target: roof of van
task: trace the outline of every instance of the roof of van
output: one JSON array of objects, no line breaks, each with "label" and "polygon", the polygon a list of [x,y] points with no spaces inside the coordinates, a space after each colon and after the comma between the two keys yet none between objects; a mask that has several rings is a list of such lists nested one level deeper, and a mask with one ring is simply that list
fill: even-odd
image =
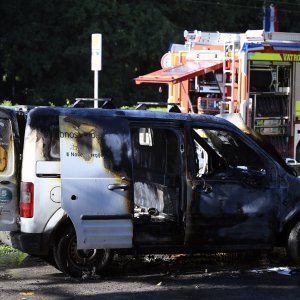
[{"label": "roof of van", "polygon": [[[175,113],[143,110],[133,110],[90,108],[68,108],[46,107],[37,107],[29,112],[29,120],[36,122],[43,123],[43,119],[40,119],[47,116],[51,118],[60,115],[88,117],[102,116],[105,117],[115,117],[126,118],[139,121],[152,120],[164,121],[169,122],[173,121],[198,122],[210,126],[218,126],[225,127],[240,131],[245,131],[240,129],[235,125],[220,116],[220,117],[201,114]],[[259,135],[252,130],[246,133],[255,141],[268,153],[285,169],[292,174],[292,170],[287,166],[283,160],[271,145],[267,141],[263,140],[263,137]]]},{"label": "roof of van", "polygon": [[201,114],[196,114],[164,112],[144,110],[132,110],[118,109],[76,108],[68,108],[46,107],[38,107],[31,110],[29,114],[32,119],[41,115],[64,115],[62,114],[77,116],[96,116],[125,117],[131,119],[149,119],[147,120],[155,119],[163,121],[197,121],[203,123],[216,123],[226,125],[231,124],[231,123],[219,117]]}]

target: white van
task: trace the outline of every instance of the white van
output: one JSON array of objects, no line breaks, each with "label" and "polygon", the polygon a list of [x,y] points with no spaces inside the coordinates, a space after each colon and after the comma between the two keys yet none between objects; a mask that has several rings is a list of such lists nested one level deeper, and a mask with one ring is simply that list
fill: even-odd
[{"label": "white van", "polygon": [[70,276],[81,276],[82,272],[94,270],[99,274],[108,266],[114,252],[133,253],[153,253],[254,250],[269,249],[275,246],[286,246],[293,261],[300,264],[300,180],[276,153],[268,150],[256,135],[248,136],[226,120],[211,116],[110,109],[60,108],[33,108],[28,114],[12,109],[0,108],[0,227],[2,240],[23,252],[42,257]]}]

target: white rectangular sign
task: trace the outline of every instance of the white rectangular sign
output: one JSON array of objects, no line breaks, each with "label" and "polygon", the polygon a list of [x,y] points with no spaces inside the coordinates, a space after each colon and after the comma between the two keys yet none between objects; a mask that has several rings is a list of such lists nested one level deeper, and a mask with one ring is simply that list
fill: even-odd
[{"label": "white rectangular sign", "polygon": [[94,71],[98,71],[102,70],[102,34],[92,34],[91,49],[91,70]]}]

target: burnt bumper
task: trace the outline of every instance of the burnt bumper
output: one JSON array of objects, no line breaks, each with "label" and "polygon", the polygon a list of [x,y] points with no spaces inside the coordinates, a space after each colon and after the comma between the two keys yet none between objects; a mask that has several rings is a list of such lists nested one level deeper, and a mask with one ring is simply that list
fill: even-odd
[{"label": "burnt bumper", "polygon": [[15,232],[11,232],[11,239],[12,247],[30,255],[47,255],[49,251],[50,247],[50,237],[48,234],[42,233],[31,233]]}]

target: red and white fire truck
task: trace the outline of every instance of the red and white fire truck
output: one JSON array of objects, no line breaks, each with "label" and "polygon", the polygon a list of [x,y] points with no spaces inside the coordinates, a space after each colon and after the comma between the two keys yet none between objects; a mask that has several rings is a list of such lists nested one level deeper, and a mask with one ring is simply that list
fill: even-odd
[{"label": "red and white fire truck", "polygon": [[136,83],[149,83],[168,84],[168,103],[179,103],[182,112],[217,114],[222,113],[240,113],[246,124],[253,129],[266,137],[277,149],[284,158],[290,157],[300,161],[300,33],[272,32],[267,32],[263,30],[249,30],[244,33],[234,33],[204,32],[196,30],[192,32],[184,31],[185,44],[171,44],[169,52],[162,57],[162,69],[135,79]]}]

